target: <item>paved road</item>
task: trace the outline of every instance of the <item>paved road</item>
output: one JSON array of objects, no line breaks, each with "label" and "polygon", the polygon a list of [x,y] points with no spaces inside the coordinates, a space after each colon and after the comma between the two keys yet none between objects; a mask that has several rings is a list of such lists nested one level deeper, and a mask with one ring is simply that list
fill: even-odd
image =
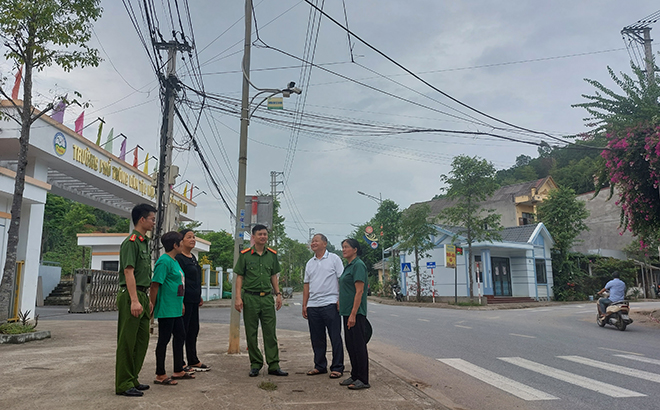
[{"label": "paved road", "polygon": [[[510,310],[476,311],[385,305],[369,303],[368,316],[375,330],[370,349],[382,364],[394,370],[449,407],[471,409],[533,409],[574,410],[619,407],[629,409],[658,409],[660,400],[660,352],[657,348],[660,329],[633,324],[623,333],[611,327],[599,328],[595,323],[595,304],[570,305]],[[307,331],[306,321],[301,317],[300,294],[289,300],[278,315],[278,328],[290,330]],[[202,322],[229,323],[229,309],[201,309]],[[63,309],[39,309],[42,319],[68,317]],[[115,320],[116,312],[76,315],[100,320]],[[633,309],[660,309],[660,302],[633,303]]]}]

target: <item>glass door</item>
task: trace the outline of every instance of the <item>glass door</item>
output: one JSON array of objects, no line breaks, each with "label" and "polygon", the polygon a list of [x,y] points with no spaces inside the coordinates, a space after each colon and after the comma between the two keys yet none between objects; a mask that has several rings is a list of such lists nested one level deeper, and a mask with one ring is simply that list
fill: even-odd
[{"label": "glass door", "polygon": [[509,262],[509,258],[493,257],[491,258],[492,270],[492,276],[495,296],[512,296],[511,287],[511,278]]}]

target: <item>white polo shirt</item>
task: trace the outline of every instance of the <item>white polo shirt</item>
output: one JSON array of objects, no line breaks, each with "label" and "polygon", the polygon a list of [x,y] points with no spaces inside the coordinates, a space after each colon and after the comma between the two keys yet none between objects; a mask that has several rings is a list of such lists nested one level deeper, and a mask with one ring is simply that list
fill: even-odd
[{"label": "white polo shirt", "polygon": [[338,280],[343,272],[344,267],[340,257],[333,253],[330,253],[326,250],[322,258],[319,259],[315,256],[306,263],[304,282],[309,284],[309,297],[307,307],[321,307],[337,303],[339,294],[339,287]]}]

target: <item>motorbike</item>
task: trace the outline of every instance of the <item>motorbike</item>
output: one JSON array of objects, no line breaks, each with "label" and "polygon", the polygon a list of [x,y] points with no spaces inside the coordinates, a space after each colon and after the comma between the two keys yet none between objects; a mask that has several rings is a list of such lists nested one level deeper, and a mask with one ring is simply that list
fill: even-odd
[{"label": "motorbike", "polygon": [[403,296],[399,286],[397,285],[393,285],[392,288],[393,296],[395,300],[399,302],[403,301]]},{"label": "motorbike", "polygon": [[614,325],[619,331],[625,331],[627,326],[633,323],[633,321],[629,315],[629,302],[624,300],[610,304],[606,309],[605,316],[602,316],[600,309],[600,303],[597,302],[597,323],[600,327],[604,327],[607,324]]}]

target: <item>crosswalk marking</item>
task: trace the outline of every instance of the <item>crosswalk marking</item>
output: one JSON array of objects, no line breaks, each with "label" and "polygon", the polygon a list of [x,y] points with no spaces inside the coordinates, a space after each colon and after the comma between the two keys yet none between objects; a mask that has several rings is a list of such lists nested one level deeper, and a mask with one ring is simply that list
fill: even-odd
[{"label": "crosswalk marking", "polygon": [[[605,362],[598,361],[578,356],[559,356],[559,358],[586,365],[606,370],[612,372],[622,374],[627,376],[639,378],[653,382],[660,383],[660,375],[658,374],[648,372],[627,367],[615,365]],[[639,359],[637,356],[635,359]]]},{"label": "crosswalk marking", "polygon": [[639,353],[631,352],[615,349],[608,348],[604,347],[599,347],[599,349],[611,351],[616,352],[629,354],[634,355],[643,356],[643,355]]},{"label": "crosswalk marking", "polygon": [[632,355],[622,354],[618,354],[613,356],[634,360],[641,362],[649,363],[653,364],[660,365],[660,360]]},{"label": "crosswalk marking", "polygon": [[500,357],[499,359],[526,369],[572,384],[613,397],[643,397],[647,395],[640,393],[602,382],[582,376],[573,374],[565,371],[560,370],[519,357]]},{"label": "crosswalk marking", "polygon": [[469,375],[473,377],[522,399],[530,401],[535,400],[555,400],[559,398],[518,382],[485,369],[472,364],[462,359],[437,359],[437,360]]}]

